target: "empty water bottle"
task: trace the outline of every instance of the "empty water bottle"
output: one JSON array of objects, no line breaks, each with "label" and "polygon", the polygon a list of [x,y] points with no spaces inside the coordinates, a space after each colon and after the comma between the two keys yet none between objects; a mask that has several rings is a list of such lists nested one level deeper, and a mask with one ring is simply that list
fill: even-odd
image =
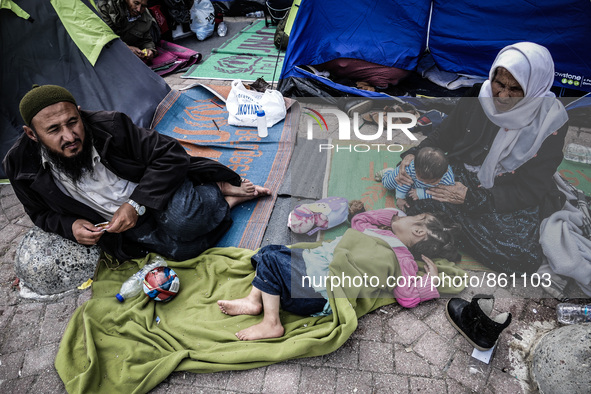
[{"label": "empty water bottle", "polygon": [[225,36],[227,33],[227,25],[223,21],[218,24],[217,31],[218,35],[221,37]]},{"label": "empty water bottle", "polygon": [[578,162],[582,163],[591,164],[591,148],[574,143],[569,143],[566,148],[564,154],[564,158],[570,161]]},{"label": "empty water bottle", "polygon": [[144,267],[134,274],[123,283],[118,294],[116,294],[116,299],[122,302],[126,299],[131,298],[137,296],[141,292],[142,288],[142,284],[145,277],[148,272],[153,269],[160,266],[167,266],[166,262],[161,256],[157,256],[144,266]]},{"label": "empty water bottle", "polygon": [[264,11],[258,11],[254,12],[251,12],[246,14],[246,17],[256,18],[260,18],[264,17]]},{"label": "empty water bottle", "polygon": [[591,305],[581,305],[569,303],[561,303],[557,305],[557,317],[559,322],[563,324],[571,324],[587,322],[591,322]]}]

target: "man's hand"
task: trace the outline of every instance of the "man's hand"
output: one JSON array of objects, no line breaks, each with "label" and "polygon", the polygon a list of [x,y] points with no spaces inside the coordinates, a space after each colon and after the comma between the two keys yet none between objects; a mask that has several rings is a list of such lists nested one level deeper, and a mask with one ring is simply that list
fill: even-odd
[{"label": "man's hand", "polygon": [[395,177],[395,181],[399,184],[408,185],[412,185],[413,181],[411,177],[406,173],[406,167],[411,164],[412,161],[414,160],[415,156],[411,154],[407,155],[407,157],[406,155],[400,164],[399,172],[397,176]]},{"label": "man's hand", "polygon": [[398,198],[396,201],[397,208],[403,211],[407,211],[405,210],[410,207],[406,200],[407,199]]},{"label": "man's hand", "polygon": [[433,277],[438,275],[438,271],[437,267],[432,260],[421,254],[422,258],[422,259],[425,264],[424,269],[426,273]]},{"label": "man's hand", "polygon": [[120,233],[125,231],[135,226],[139,217],[134,207],[127,203],[123,203],[119,208],[114,214],[109,227],[105,230],[108,232],[113,233]]},{"label": "man's hand", "polygon": [[142,51],[142,50],[137,47],[128,45],[129,48],[135,55],[141,59],[142,59],[145,57],[143,52]]},{"label": "man's hand", "polygon": [[461,183],[457,182],[453,185],[440,185],[429,189],[427,193],[431,195],[433,199],[438,201],[455,204],[464,204],[468,188]]},{"label": "man's hand", "polygon": [[93,245],[97,244],[99,240],[103,233],[103,229],[99,227],[95,227],[92,223],[86,220],[82,219],[78,219],[72,224],[72,228],[73,234],[78,243],[84,245]]}]

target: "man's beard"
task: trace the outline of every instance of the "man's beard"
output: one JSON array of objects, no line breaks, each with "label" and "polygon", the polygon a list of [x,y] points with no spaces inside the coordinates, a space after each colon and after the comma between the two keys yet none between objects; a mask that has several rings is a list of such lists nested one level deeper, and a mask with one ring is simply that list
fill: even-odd
[{"label": "man's beard", "polygon": [[92,135],[87,132],[80,152],[76,155],[72,157],[65,157],[62,153],[51,150],[41,143],[39,143],[40,148],[44,153],[55,169],[62,173],[72,181],[76,185],[85,174],[92,174],[93,170],[92,147]]}]

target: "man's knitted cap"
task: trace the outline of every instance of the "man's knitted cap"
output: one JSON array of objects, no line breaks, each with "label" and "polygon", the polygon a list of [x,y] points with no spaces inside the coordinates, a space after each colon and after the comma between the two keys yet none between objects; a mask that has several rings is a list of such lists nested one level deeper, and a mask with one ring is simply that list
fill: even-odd
[{"label": "man's knitted cap", "polygon": [[77,105],[73,95],[65,88],[55,85],[44,85],[40,86],[35,84],[32,88],[21,100],[19,106],[20,113],[26,125],[29,127],[34,116],[43,109],[51,105],[61,102],[70,102]]}]

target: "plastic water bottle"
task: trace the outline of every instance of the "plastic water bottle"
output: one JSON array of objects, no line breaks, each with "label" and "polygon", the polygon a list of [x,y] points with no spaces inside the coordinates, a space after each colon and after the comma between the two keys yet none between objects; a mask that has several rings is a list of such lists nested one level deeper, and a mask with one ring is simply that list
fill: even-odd
[{"label": "plastic water bottle", "polygon": [[557,317],[559,322],[563,324],[571,324],[587,322],[591,322],[591,305],[581,305],[569,303],[561,303],[557,305]]},{"label": "plastic water bottle", "polygon": [[227,25],[223,21],[218,24],[217,31],[218,35],[221,37],[225,36],[227,33]]},{"label": "plastic water bottle", "polygon": [[577,144],[573,143],[569,143],[566,148],[564,154],[565,159],[571,161],[584,163],[591,164],[591,148]]},{"label": "plastic water bottle", "polygon": [[141,292],[142,288],[142,284],[145,277],[148,272],[153,269],[160,266],[166,267],[167,265],[166,261],[160,256],[157,256],[153,259],[141,269],[130,277],[123,283],[119,292],[116,297],[120,302],[124,302],[125,299],[132,298],[136,296]]},{"label": "plastic water bottle", "polygon": [[246,17],[256,18],[260,18],[264,17],[264,11],[258,11],[254,12],[251,12],[246,14]]},{"label": "plastic water bottle", "polygon": [[257,127],[258,135],[260,138],[264,138],[268,136],[268,131],[267,127],[265,111],[261,109],[256,112],[257,116]]}]

